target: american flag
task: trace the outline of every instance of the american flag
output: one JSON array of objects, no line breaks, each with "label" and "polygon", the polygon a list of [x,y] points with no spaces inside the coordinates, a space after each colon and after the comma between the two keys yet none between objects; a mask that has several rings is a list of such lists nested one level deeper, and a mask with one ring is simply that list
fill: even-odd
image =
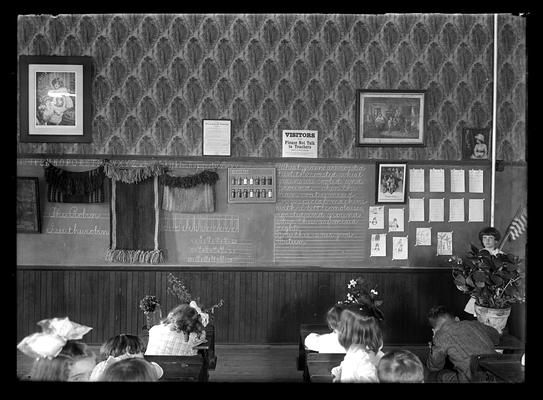
[{"label": "american flag", "polygon": [[527,211],[526,207],[521,207],[513,219],[509,227],[509,232],[511,240],[516,240],[526,230],[527,226]]}]

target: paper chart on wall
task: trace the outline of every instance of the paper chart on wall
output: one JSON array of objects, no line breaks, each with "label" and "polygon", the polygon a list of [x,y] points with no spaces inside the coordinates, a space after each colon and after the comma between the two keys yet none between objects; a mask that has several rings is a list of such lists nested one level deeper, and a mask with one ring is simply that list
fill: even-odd
[{"label": "paper chart on wall", "polygon": [[370,206],[369,209],[369,229],[384,229],[384,206]]},{"label": "paper chart on wall", "polygon": [[431,227],[417,227],[416,230],[416,239],[415,246],[430,246],[431,244]]},{"label": "paper chart on wall", "polygon": [[450,174],[451,172],[451,192],[456,193],[465,192],[465,171],[462,169],[451,169]]},{"label": "paper chart on wall", "polygon": [[393,237],[393,254],[392,259],[395,260],[406,260],[408,257],[408,238],[407,236],[405,237]]},{"label": "paper chart on wall", "polygon": [[462,198],[460,199],[450,199],[449,202],[449,222],[463,222],[465,217],[464,218],[465,213],[464,206],[464,199]]},{"label": "paper chart on wall", "polygon": [[425,178],[424,169],[414,169],[414,168],[409,170],[409,191],[412,192],[424,192],[425,185],[424,176]]},{"label": "paper chart on wall", "polygon": [[424,221],[425,210],[424,209],[424,198],[409,198],[409,221]]},{"label": "paper chart on wall", "polygon": [[386,234],[372,234],[371,237],[371,244],[370,257],[379,256],[386,256]]},{"label": "paper chart on wall", "polygon": [[469,172],[469,192],[474,193],[483,193],[484,181],[484,179],[483,170],[476,170],[470,169]]},{"label": "paper chart on wall", "polygon": [[469,217],[468,222],[483,222],[484,220],[484,199],[469,199]]},{"label": "paper chart on wall", "polygon": [[429,222],[443,222],[444,220],[444,200],[443,198],[441,199],[429,199]]},{"label": "paper chart on wall", "polygon": [[390,208],[389,211],[389,216],[388,220],[389,232],[395,232],[393,231],[403,232],[404,230],[404,209],[402,208]]},{"label": "paper chart on wall", "polygon": [[453,232],[452,231],[450,232],[438,232],[437,235],[437,255],[452,255],[452,236]]},{"label": "paper chart on wall", "polygon": [[430,175],[429,180],[430,192],[444,192],[445,190],[444,178],[445,174],[444,173],[444,169],[437,169],[434,168],[430,169]]}]

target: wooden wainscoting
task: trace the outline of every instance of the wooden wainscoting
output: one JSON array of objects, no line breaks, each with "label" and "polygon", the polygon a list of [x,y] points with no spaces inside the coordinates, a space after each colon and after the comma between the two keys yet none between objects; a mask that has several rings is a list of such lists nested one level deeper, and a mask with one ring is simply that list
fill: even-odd
[{"label": "wooden wainscoting", "polygon": [[431,305],[446,304],[463,317],[467,317],[462,310],[467,300],[453,285],[449,270],[433,269],[429,270],[321,269],[266,269],[171,267],[84,268],[80,267],[25,267],[17,267],[17,339],[39,330],[36,324],[40,319],[67,316],[72,320],[94,328],[84,337],[87,343],[101,343],[118,333],[141,334],[145,321],[143,313],[139,308],[139,301],[145,294],[156,295],[161,302],[164,316],[176,303],[175,298],[167,292],[167,277],[170,272],[184,280],[190,291],[208,306],[223,298],[225,302],[223,307],[217,311],[215,322],[217,343],[232,344],[297,344],[300,323],[323,323],[326,310],[345,295],[346,285],[350,279],[362,274],[378,285],[378,289],[384,298],[385,328],[385,341],[393,343],[425,343],[430,339],[431,331],[427,324],[426,314]]}]

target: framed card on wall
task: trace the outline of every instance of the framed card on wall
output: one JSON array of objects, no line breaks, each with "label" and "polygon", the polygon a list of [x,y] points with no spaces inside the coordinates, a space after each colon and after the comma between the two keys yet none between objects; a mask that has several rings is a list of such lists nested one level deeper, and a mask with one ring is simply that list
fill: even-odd
[{"label": "framed card on wall", "polygon": [[486,160],[490,159],[491,144],[490,135],[490,128],[463,128],[462,133],[462,158],[465,160]]},{"label": "framed card on wall", "polygon": [[407,172],[407,163],[377,163],[376,168],[376,204],[384,204],[391,203],[402,204],[406,202]]},{"label": "framed card on wall", "polygon": [[39,181],[37,177],[17,177],[17,215],[17,232],[24,233],[41,233],[40,199],[39,196]]},{"label": "framed card on wall", "polygon": [[215,120],[209,119],[202,119],[202,155],[229,156],[231,155],[232,121],[228,119],[219,119]]},{"label": "framed card on wall", "polygon": [[85,56],[19,56],[19,92],[20,142],[78,142],[87,143],[92,141],[91,123],[91,72],[92,58]]}]

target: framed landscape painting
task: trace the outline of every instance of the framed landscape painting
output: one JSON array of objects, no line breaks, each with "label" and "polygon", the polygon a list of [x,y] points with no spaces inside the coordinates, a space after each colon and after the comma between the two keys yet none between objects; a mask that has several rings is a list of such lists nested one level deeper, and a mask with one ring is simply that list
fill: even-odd
[{"label": "framed landscape painting", "polygon": [[91,72],[92,58],[85,56],[19,56],[19,92],[20,142],[92,142],[91,123]]},{"label": "framed landscape painting", "polygon": [[356,107],[358,146],[376,145],[381,146],[387,145],[402,146],[424,146],[424,105],[425,91],[411,90],[407,91],[389,90],[357,90]]}]

